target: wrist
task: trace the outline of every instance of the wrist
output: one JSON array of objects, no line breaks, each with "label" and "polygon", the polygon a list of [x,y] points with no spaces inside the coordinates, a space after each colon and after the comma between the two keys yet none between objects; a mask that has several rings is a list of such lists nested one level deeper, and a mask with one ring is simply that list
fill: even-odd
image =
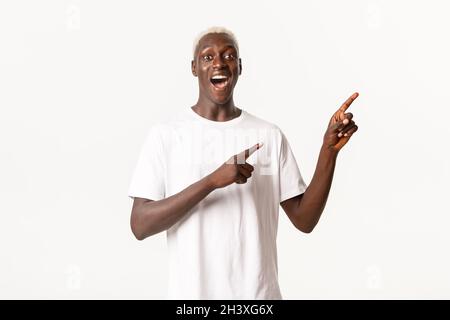
[{"label": "wrist", "polygon": [[217,189],[217,185],[214,178],[213,174],[208,174],[204,179],[205,185],[208,190],[208,191],[212,191],[216,189]]},{"label": "wrist", "polygon": [[339,152],[339,150],[338,150],[332,146],[330,146],[322,145],[320,152],[323,155],[328,158],[336,160],[334,159],[336,159]]}]

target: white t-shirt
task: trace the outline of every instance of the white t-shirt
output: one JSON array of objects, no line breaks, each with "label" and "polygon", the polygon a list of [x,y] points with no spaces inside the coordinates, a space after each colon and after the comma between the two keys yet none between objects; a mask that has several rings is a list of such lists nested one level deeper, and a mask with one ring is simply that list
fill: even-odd
[{"label": "white t-shirt", "polygon": [[255,169],[246,184],[234,184],[215,190],[195,206],[179,221],[166,231],[169,253],[169,299],[281,299],[278,276],[276,240],[280,202],[303,193],[306,187],[287,139],[277,126],[256,117],[243,110],[240,116],[225,122],[212,121],[202,117],[188,107],[172,118],[152,127],[142,148],[129,189],[128,196],[157,200],[172,196],[211,173],[232,156],[258,143],[264,143],[263,147],[250,156],[247,160]]}]

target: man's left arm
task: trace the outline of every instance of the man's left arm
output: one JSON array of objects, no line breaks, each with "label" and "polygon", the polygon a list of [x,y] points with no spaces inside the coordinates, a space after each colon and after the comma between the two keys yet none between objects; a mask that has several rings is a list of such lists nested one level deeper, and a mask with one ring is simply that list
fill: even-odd
[{"label": "man's left arm", "polygon": [[314,175],[306,191],[302,194],[281,202],[281,206],[297,229],[306,233],[310,233],[314,228],[318,222],[325,207],[331,186],[336,162],[337,156],[342,147],[347,143],[358,128],[353,119],[353,114],[345,112],[352,103],[358,97],[358,93],[353,93],[333,115],[328,125],[320,152]]}]

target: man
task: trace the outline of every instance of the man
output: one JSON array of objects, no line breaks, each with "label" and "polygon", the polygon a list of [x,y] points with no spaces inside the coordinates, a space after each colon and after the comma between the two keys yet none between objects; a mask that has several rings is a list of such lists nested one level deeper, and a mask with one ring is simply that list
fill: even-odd
[{"label": "man", "polygon": [[134,199],[131,216],[131,228],[137,239],[142,240],[161,231],[166,231],[169,251],[169,299],[282,299],[278,282],[276,239],[280,204],[296,228],[309,234],[316,225],[325,206],[332,181],[337,155],[358,128],[352,118],[352,113],[344,113],[359,94],[353,94],[332,116],[325,133],[314,176],[307,188],[303,180],[287,139],[278,127],[252,115],[234,105],[233,90],[243,69],[237,41],[231,32],[222,28],[211,28],[200,35],[194,46],[194,55],[191,66],[193,75],[198,77],[199,95],[197,103],[176,115],[173,119],[152,127],[140,155],[129,190],[129,196]]}]

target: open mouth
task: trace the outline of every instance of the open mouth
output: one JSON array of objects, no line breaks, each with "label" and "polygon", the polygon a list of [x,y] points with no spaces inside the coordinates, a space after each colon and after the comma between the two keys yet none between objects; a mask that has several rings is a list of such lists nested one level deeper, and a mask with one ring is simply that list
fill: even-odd
[{"label": "open mouth", "polygon": [[210,81],[211,83],[215,88],[220,90],[225,89],[229,81],[229,77],[228,77],[225,75],[215,75],[211,77]]}]

